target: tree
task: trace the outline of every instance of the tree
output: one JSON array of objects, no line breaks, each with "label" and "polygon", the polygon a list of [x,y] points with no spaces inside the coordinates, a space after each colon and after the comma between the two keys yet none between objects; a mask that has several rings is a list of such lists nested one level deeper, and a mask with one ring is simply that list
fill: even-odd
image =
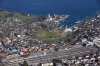
[{"label": "tree", "polygon": [[28,64],[26,60],[24,61],[22,66],[28,66]]},{"label": "tree", "polygon": [[52,62],[55,63],[62,63],[62,60],[57,59],[53,59]]}]

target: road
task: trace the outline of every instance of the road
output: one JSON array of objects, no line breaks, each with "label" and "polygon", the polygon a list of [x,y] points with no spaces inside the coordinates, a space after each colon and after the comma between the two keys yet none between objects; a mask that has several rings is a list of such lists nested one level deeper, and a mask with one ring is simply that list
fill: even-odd
[{"label": "road", "polygon": [[[77,56],[89,53],[91,50],[98,50],[96,48],[89,46],[91,47],[85,47],[75,48],[68,50],[66,50],[58,52],[59,51],[52,52],[48,54],[44,55],[41,55],[41,54],[37,56],[30,56],[27,58],[22,59],[18,59],[17,62],[12,62],[14,63],[10,62],[9,63],[10,65],[14,64],[18,64],[19,62],[23,63],[24,60],[28,60],[26,61],[30,64],[40,63],[44,63],[51,62],[52,59],[66,59],[64,58],[68,59],[74,56],[75,56],[79,55]],[[42,52],[42,54],[43,54],[43,53]]]}]

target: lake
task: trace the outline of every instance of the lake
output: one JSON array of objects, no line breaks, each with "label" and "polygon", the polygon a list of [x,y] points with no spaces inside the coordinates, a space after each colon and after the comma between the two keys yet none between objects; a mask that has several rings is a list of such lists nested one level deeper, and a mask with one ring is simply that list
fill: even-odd
[{"label": "lake", "polygon": [[99,13],[100,9],[100,0],[0,0],[0,8],[7,9],[5,10],[12,11],[23,12],[30,13],[34,15],[47,15],[48,13],[53,15],[54,13],[57,14],[66,14],[70,15],[69,19],[68,19],[64,22],[61,23],[64,25],[71,25],[75,23],[76,21],[84,19],[86,16],[93,16],[97,14],[98,11]]}]

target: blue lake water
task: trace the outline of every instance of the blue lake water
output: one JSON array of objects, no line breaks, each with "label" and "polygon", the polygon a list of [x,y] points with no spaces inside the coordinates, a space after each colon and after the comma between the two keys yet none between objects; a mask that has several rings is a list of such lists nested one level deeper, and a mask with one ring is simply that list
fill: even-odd
[{"label": "blue lake water", "polygon": [[61,24],[66,25],[70,25],[75,23],[76,21],[84,19],[86,16],[92,16],[96,14],[96,13],[100,11],[100,0],[0,0],[0,8],[7,9],[8,11],[12,11],[25,12],[30,13],[34,15],[47,15],[48,13],[52,14],[56,13],[54,14],[66,14],[70,15],[70,18],[66,20],[66,21]]}]

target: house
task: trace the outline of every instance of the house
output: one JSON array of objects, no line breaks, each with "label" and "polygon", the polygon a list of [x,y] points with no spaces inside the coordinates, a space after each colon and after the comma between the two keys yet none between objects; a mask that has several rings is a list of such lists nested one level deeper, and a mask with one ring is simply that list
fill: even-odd
[{"label": "house", "polygon": [[2,41],[5,46],[9,44],[10,42],[11,44],[11,41],[8,37],[4,37],[2,40]]}]

